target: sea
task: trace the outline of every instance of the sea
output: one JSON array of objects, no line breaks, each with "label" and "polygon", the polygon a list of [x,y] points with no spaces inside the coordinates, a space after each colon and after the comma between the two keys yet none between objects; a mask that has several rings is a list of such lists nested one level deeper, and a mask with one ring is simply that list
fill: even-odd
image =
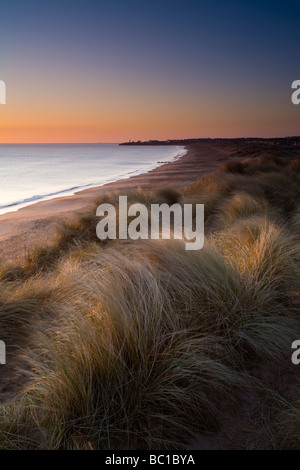
[{"label": "sea", "polygon": [[0,214],[19,210],[21,208],[43,200],[72,195],[81,190],[102,185],[132,176],[148,172],[165,163],[174,161],[182,156],[187,152],[185,148],[180,146],[121,146],[117,144],[0,144]]}]

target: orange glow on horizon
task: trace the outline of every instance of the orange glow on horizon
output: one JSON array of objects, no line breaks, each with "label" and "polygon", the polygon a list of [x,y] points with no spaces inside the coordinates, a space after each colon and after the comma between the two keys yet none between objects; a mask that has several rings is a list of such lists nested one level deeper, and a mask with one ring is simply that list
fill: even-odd
[{"label": "orange glow on horizon", "polygon": [[[228,95],[222,101],[217,97],[210,95],[203,97],[189,91],[188,96],[174,95],[163,88],[155,94],[155,88],[134,93],[133,85],[125,89],[106,88],[103,96],[94,86],[76,100],[74,86],[64,87],[48,91],[37,86],[26,94],[23,89],[16,88],[15,94],[8,88],[7,105],[0,105],[0,143],[74,143],[119,142],[131,140],[202,138],[209,137],[269,137],[298,135],[299,111],[296,106],[287,108],[281,113],[272,112],[274,104],[267,100],[262,108],[254,99],[246,108],[240,96]],[[257,100],[262,99],[258,95]]]}]

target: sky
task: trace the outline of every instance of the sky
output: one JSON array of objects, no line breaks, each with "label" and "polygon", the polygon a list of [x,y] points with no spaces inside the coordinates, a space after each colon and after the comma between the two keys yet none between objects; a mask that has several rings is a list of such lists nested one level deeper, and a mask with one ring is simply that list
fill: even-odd
[{"label": "sky", "polygon": [[7,104],[0,106],[0,143],[120,142],[130,140],[208,137],[267,137],[300,135],[300,107],[291,103],[291,83],[300,78],[299,60],[300,50],[300,1],[212,0],[109,0],[58,0],[0,0],[0,80],[5,81],[7,89]]}]

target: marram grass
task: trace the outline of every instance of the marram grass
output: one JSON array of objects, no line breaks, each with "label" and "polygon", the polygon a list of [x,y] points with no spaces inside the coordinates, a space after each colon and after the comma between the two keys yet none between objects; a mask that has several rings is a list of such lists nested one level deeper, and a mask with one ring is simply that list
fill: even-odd
[{"label": "marram grass", "polygon": [[[293,384],[297,371],[290,367],[290,344],[300,335],[299,310],[300,256],[299,247],[299,181],[290,168],[273,160],[271,166],[264,161],[252,163],[226,166],[222,171],[205,177],[179,193],[169,188],[156,194],[140,191],[130,192],[129,202],[141,202],[149,206],[153,202],[205,203],[207,234],[203,250],[187,252],[179,241],[132,242],[128,241],[99,242],[95,235],[95,208],[102,202],[116,202],[118,194],[101,196],[89,211],[59,226],[56,239],[47,246],[38,247],[30,253],[22,266],[3,265],[0,271],[0,335],[11,349],[16,364],[23,364],[23,379],[0,406],[0,449],[178,449],[213,436],[221,436],[228,417],[234,424],[227,442],[237,442],[238,448],[299,448],[299,401],[279,380],[278,371],[286,370],[286,380]],[[246,415],[251,427],[262,426],[263,438],[239,433],[239,418]],[[269,412],[262,399],[264,395],[272,396],[274,413]],[[270,188],[276,184],[284,209],[276,203]],[[282,416],[282,440],[278,421],[278,415]],[[253,405],[249,405],[250,396],[259,397]]]}]

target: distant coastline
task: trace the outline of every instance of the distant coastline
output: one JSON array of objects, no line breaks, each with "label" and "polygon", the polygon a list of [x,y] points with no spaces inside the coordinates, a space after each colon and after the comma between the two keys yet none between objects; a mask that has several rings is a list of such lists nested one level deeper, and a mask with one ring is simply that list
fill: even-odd
[{"label": "distant coastline", "polygon": [[177,145],[181,145],[204,144],[226,144],[230,143],[234,144],[245,143],[268,143],[276,145],[300,145],[300,136],[288,136],[286,137],[270,137],[266,138],[254,137],[228,138],[202,138],[180,139],[156,140],[140,141],[142,140],[134,141],[123,142],[118,145],[127,146],[146,146]]}]

